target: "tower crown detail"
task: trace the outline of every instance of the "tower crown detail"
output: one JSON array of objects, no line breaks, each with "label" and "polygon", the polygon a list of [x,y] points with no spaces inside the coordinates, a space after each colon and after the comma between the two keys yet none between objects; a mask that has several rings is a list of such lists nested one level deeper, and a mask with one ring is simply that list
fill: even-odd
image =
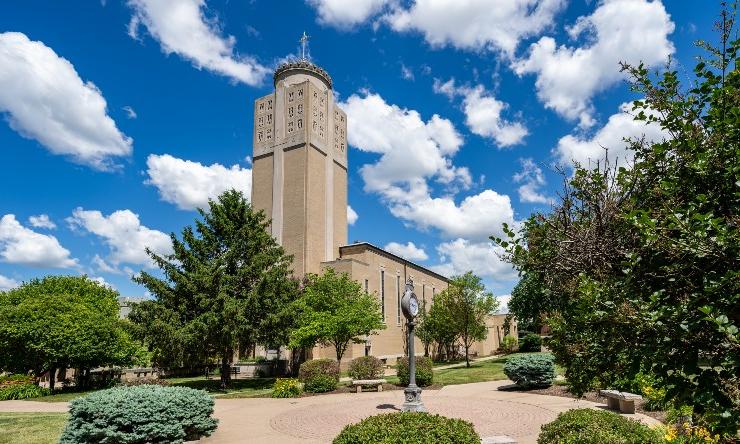
[{"label": "tower crown detail", "polygon": [[327,85],[329,89],[332,89],[333,83],[331,77],[327,71],[307,60],[301,60],[286,62],[278,66],[273,76],[274,86],[277,86],[278,81],[293,74],[309,74],[322,80]]}]

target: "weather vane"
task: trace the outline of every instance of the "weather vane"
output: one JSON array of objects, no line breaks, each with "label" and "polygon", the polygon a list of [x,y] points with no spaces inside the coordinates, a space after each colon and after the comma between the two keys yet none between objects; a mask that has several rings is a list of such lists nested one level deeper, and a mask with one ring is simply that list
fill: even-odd
[{"label": "weather vane", "polygon": [[306,60],[306,53],[308,42],[310,36],[307,35],[305,31],[304,30],[303,34],[300,39],[302,55],[302,60]]}]

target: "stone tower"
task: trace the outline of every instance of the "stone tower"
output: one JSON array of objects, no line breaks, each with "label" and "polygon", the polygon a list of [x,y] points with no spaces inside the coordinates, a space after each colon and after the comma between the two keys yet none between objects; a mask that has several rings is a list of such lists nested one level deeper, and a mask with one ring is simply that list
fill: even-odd
[{"label": "stone tower", "polygon": [[274,73],[274,92],[254,101],[253,169],[252,202],[255,209],[264,211],[272,219],[271,233],[288,253],[294,255],[294,274],[299,277],[307,273],[320,273],[320,262],[336,260],[339,256],[339,247],[347,243],[347,163],[346,114],[335,105],[331,78],[325,70],[305,59],[283,64]]}]

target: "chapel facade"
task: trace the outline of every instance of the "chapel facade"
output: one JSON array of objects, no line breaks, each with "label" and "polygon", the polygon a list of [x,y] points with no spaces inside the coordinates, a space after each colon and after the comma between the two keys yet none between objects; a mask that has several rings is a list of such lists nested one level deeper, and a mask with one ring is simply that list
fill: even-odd
[{"label": "chapel facade", "polygon": [[[335,104],[332,79],[325,70],[305,59],[282,64],[274,73],[274,91],[254,101],[252,206],[257,210],[263,210],[271,219],[270,232],[290,255],[294,255],[294,275],[299,278],[308,273],[320,273],[328,267],[349,275],[379,300],[386,328],[363,343],[351,345],[343,358],[343,363],[359,356],[372,355],[391,363],[403,355],[404,345],[400,301],[408,278],[412,278],[419,301],[428,309],[436,294],[449,286],[448,278],[366,242],[348,243],[347,202],[347,174],[348,170],[347,115]],[[504,315],[490,316],[488,338],[475,346],[472,352],[487,356],[497,350],[503,335]],[[335,358],[333,349],[317,347],[313,350],[313,358]],[[417,337],[415,349],[420,355],[425,352]],[[512,334],[516,335],[516,325],[512,325]]]}]

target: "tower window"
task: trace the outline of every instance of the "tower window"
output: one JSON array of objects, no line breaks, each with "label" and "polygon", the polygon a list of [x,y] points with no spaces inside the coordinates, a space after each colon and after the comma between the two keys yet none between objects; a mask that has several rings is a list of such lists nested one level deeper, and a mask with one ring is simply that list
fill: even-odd
[{"label": "tower window", "polygon": [[293,107],[289,107],[288,110],[288,115],[289,117],[293,117],[294,113],[294,109]]},{"label": "tower window", "polygon": [[268,100],[267,103],[267,108],[268,110],[272,110],[273,106],[272,105],[272,100]]},{"label": "tower window", "polygon": [[264,111],[265,105],[265,103],[264,102],[260,102],[258,106],[259,111]]},{"label": "tower window", "polygon": [[293,93],[292,91],[288,93],[288,101],[291,102],[294,100],[294,91]]},{"label": "tower window", "polygon": [[298,104],[297,108],[297,112],[298,114],[302,114],[303,110],[303,106],[302,104]]},{"label": "tower window", "polygon": [[401,299],[400,284],[401,286],[400,279],[400,275],[397,275],[396,285],[397,293],[397,324],[400,325],[401,323]]},{"label": "tower window", "polygon": [[288,122],[287,129],[288,133],[293,132],[293,122],[291,121],[292,122]]},{"label": "tower window", "polygon": [[297,128],[300,129],[303,127],[302,123],[302,119],[298,119],[297,122]]},{"label": "tower window", "polygon": [[298,89],[298,98],[302,98],[303,96],[303,91],[302,89]]}]

